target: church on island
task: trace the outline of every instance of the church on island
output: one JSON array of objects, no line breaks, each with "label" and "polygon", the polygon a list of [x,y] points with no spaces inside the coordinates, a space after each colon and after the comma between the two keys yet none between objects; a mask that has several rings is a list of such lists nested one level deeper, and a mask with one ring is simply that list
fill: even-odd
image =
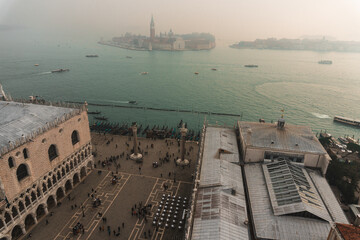
[{"label": "church on island", "polygon": [[134,35],[130,33],[127,33],[123,36],[119,37],[115,37],[110,41],[101,41],[98,43],[112,46],[134,50],[162,50],[173,51],[196,50],[208,50],[216,47],[215,37],[208,33],[195,33],[179,35],[174,33],[171,28],[168,33],[165,32],[158,35],[155,34],[155,24],[152,16],[150,24],[150,37],[139,35]]}]

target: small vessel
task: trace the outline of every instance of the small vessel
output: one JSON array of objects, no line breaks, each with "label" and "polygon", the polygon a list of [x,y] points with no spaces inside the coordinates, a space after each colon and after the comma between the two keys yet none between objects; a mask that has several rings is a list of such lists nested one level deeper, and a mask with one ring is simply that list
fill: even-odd
[{"label": "small vessel", "polygon": [[338,140],[342,143],[347,145],[349,142],[349,141],[342,137],[339,137]]},{"label": "small vessel", "polygon": [[353,119],[340,116],[335,116],[334,119],[334,121],[350,125],[358,127],[360,127],[360,120]]},{"label": "small vessel", "polygon": [[103,116],[99,116],[101,117],[93,117],[98,120],[106,121],[109,119]]},{"label": "small vessel", "polygon": [[200,73],[198,72],[193,73],[197,75]]},{"label": "small vessel", "polygon": [[244,65],[245,67],[252,68],[257,68],[258,66],[259,65],[250,64],[248,65]]},{"label": "small vessel", "polygon": [[98,111],[93,111],[95,112],[88,111],[88,114],[100,114],[102,112]]},{"label": "small vessel", "polygon": [[332,61],[330,60],[322,60],[317,62],[320,64],[332,64]]},{"label": "small vessel", "polygon": [[57,70],[52,70],[51,73],[65,72],[70,70],[68,69],[55,69]]},{"label": "small vessel", "polygon": [[216,71],[218,70],[215,68],[211,68],[211,70]]},{"label": "small vessel", "polygon": [[86,55],[86,57],[98,57],[98,55],[94,54],[89,54],[91,55]]},{"label": "small vessel", "polygon": [[39,64],[34,64],[34,66],[39,66]]},{"label": "small vessel", "polygon": [[126,56],[126,58],[130,58],[129,59],[133,57],[129,56]]},{"label": "small vessel", "polygon": [[141,72],[141,75],[147,75],[149,73],[147,72]]},{"label": "small vessel", "polygon": [[129,101],[129,104],[137,104],[137,101]]}]

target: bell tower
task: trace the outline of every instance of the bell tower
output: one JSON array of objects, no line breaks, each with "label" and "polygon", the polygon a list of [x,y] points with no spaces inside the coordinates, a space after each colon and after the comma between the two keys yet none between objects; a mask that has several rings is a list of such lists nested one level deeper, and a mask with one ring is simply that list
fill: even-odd
[{"label": "bell tower", "polygon": [[153,16],[151,17],[150,30],[150,38],[152,41],[155,37],[155,26]]}]

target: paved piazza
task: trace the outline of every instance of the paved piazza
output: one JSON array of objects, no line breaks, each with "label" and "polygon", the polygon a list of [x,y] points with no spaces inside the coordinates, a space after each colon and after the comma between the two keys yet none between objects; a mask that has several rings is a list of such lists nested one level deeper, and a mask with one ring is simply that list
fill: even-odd
[{"label": "paved piazza", "polygon": [[[174,160],[180,156],[180,147],[176,139],[156,140],[138,138],[140,149],[143,153],[144,159],[141,164],[127,158],[127,154],[130,154],[133,144],[133,139],[127,136],[105,135],[92,132],[93,151],[96,152],[95,161],[96,168],[80,183],[71,191],[69,195],[64,197],[60,205],[52,209],[51,213],[39,220],[38,224],[31,231],[31,239],[54,239],[58,240],[65,239],[127,239],[131,240],[140,239],[182,239],[184,231],[177,228],[165,228],[164,224],[156,229],[152,222],[164,194],[173,196],[173,195],[190,198],[192,187],[192,177],[197,159],[198,149],[198,144],[194,142],[186,142],[186,158],[190,161],[190,165],[184,168],[175,165]],[[142,217],[132,216],[132,208],[135,206],[152,204],[146,219]],[[82,224],[83,228],[78,235],[73,235],[73,227],[78,223]],[[101,201],[101,205],[94,208],[93,204],[96,197]],[[153,168],[153,162],[159,162],[159,167]],[[114,160],[102,163],[107,159],[109,160],[111,156],[115,156]],[[160,161],[168,154],[169,161]],[[116,183],[112,181],[114,175],[117,179]],[[164,189],[164,184],[168,186]],[[28,238],[27,234],[24,239]]]}]

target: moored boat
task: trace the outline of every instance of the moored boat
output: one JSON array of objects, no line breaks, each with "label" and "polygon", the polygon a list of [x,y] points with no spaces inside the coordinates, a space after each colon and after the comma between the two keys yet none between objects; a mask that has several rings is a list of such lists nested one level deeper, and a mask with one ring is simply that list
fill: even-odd
[{"label": "moored boat", "polygon": [[86,55],[86,57],[98,57],[98,55],[94,54],[89,54],[91,55]]}]

